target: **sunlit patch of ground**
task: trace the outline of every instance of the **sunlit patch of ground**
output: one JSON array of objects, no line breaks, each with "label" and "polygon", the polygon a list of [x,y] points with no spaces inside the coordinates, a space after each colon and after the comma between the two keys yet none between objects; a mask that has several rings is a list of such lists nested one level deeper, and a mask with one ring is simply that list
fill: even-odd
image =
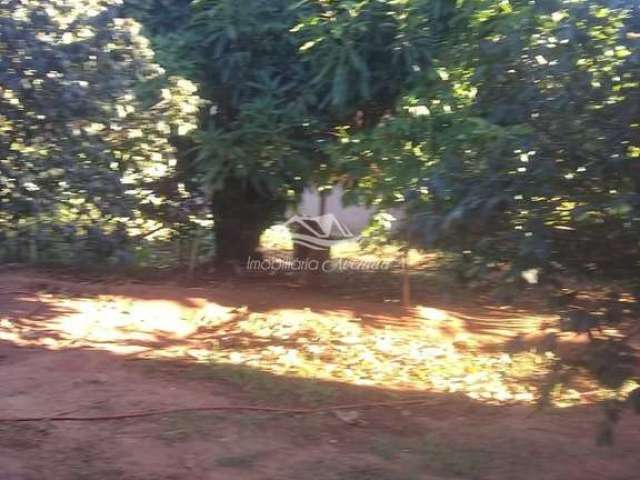
[{"label": "sunlit patch of ground", "polygon": [[[139,299],[118,295],[102,295],[95,298],[66,298],[54,295],[40,295],[40,301],[57,314],[39,319],[4,318],[0,322],[0,340],[7,340],[19,345],[41,346],[51,349],[86,347],[146,358],[188,359],[192,362],[241,365],[283,376],[334,381],[402,391],[460,392],[474,399],[489,403],[533,403],[538,396],[538,389],[555,362],[554,354],[534,351],[511,353],[481,349],[486,339],[465,329],[465,323],[452,312],[428,307],[417,308],[414,316],[393,324],[372,326],[348,310],[314,310],[302,308],[279,308],[256,312],[209,302],[202,298],[186,298],[181,301]],[[556,405],[564,406],[595,399],[593,390],[585,397],[575,390],[560,389],[555,392]]]},{"label": "sunlit patch of ground", "polygon": [[[344,314],[282,310],[263,314],[251,314],[241,321],[209,351],[192,350],[187,353],[201,360],[238,363],[284,375],[335,380],[359,385],[378,386],[405,390],[463,392],[473,398],[501,402],[515,400],[529,402],[535,398],[530,385],[515,383],[543,373],[549,362],[547,357],[529,354],[512,356],[504,354],[479,356],[459,350],[450,342],[444,340],[431,332],[418,329],[411,331],[389,328],[378,330],[369,330]],[[225,347],[225,341],[235,342],[234,336],[239,344],[231,349]]]},{"label": "sunlit patch of ground", "polygon": [[[554,359],[531,351],[529,339],[551,320],[530,309],[471,303],[460,298],[450,303],[427,303],[410,313],[379,298],[353,295],[348,301],[337,295],[275,281],[216,278],[187,289],[169,281],[163,284],[117,279],[106,280],[22,270],[15,273],[0,272],[0,403],[5,417],[70,415],[91,416],[198,406],[250,406],[300,408],[418,398],[425,402],[412,407],[354,408],[341,415],[327,412],[300,416],[246,412],[178,413],[124,421],[4,423],[0,424],[0,478],[54,478],[60,480],[142,478],[229,478],[245,480],[260,478],[332,480],[345,479],[429,480],[455,478],[539,480],[636,478],[639,418],[629,415],[616,427],[616,446],[605,449],[595,445],[594,432],[601,413],[598,405],[538,411],[527,406],[537,394],[535,384],[546,375]],[[561,392],[554,398],[574,403],[594,401],[592,385],[575,385],[581,393]],[[514,340],[528,345],[524,350],[508,347]],[[459,394],[437,394],[433,391],[455,391]]]},{"label": "sunlit patch of ground", "polygon": [[[402,262],[405,260],[404,255],[399,245],[389,244],[382,246],[365,245],[360,239],[340,241],[331,247],[331,257],[335,260],[342,259],[359,260],[365,262],[381,261],[390,262]],[[281,225],[276,225],[266,230],[261,237],[261,248],[267,254],[284,253],[291,253],[293,250],[293,243],[291,235],[288,229]],[[407,263],[411,266],[422,264],[438,255],[421,252],[417,250],[410,250],[408,254]]]}]

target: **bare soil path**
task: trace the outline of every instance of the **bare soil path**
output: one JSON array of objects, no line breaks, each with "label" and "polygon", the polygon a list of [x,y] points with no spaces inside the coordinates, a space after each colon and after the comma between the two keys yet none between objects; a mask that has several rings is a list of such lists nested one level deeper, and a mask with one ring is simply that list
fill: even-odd
[{"label": "bare soil path", "polygon": [[336,298],[284,285],[220,282],[199,288],[131,283],[77,281],[29,271],[0,273],[0,416],[110,415],[128,411],[213,405],[245,405],[308,407],[354,402],[427,397],[425,405],[303,415],[245,412],[182,413],[119,421],[0,423],[0,480],[148,480],[307,479],[311,480],[518,479],[633,480],[640,475],[640,421],[631,417],[620,425],[613,448],[596,447],[593,441],[599,409],[576,387],[574,405],[536,412],[529,396],[544,365],[544,355],[481,353],[483,345],[503,346],[518,335],[537,331],[549,318],[529,312],[489,308],[480,311],[462,303],[447,309],[429,305],[408,318],[395,306],[380,302]]}]

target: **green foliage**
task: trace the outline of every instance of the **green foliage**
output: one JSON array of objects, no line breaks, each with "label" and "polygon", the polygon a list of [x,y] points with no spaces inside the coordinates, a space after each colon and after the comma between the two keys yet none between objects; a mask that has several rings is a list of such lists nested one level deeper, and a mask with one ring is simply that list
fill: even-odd
[{"label": "green foliage", "polygon": [[[376,129],[364,133],[346,129],[340,130],[341,144],[333,146],[333,155],[347,171],[363,177],[354,194],[385,207],[402,205],[411,214],[410,235],[416,244],[468,251],[489,261],[512,261],[515,274],[528,268],[598,271],[604,274],[624,273],[640,259],[637,242],[638,216],[637,159],[639,62],[636,5],[618,9],[591,2],[566,5],[558,1],[541,4],[475,2],[464,29],[450,32],[441,53],[416,87],[408,91]],[[619,245],[619,255],[608,247],[613,240]],[[582,249],[573,248],[580,241]]]},{"label": "green foliage", "polygon": [[[349,124],[335,131],[339,139],[327,150],[341,170],[358,179],[351,189],[350,196],[381,208],[402,207],[407,217],[402,237],[419,247],[436,247],[462,254],[468,269],[480,273],[506,264],[510,282],[550,280],[555,287],[562,287],[561,277],[580,275],[600,280],[618,279],[634,286],[640,261],[640,179],[639,160],[640,106],[640,4],[636,2],[548,2],[469,2],[459,5],[452,22],[420,79],[406,86],[375,128],[362,131]],[[593,341],[585,364],[603,385],[616,389],[635,374],[632,365],[637,355],[626,338],[607,338],[602,328],[618,326],[636,312],[624,311],[620,298],[613,291],[610,298],[595,309],[567,304],[562,311],[563,328],[588,335]]]},{"label": "green foliage", "polygon": [[154,61],[154,54],[135,21],[118,17],[117,1],[46,1],[12,0],[4,3],[0,16],[0,232],[3,241],[0,253],[5,259],[32,260],[48,256],[53,243],[61,241],[80,253],[75,259],[87,259],[81,252],[103,258],[126,256],[129,237],[147,229],[149,220],[170,210],[179,211],[181,196],[176,186],[165,182],[175,163],[174,151],[168,141],[170,134],[186,133],[193,125],[193,115],[197,110],[194,84],[178,77],[166,79],[162,97],[146,105],[137,90],[141,82],[158,80],[163,72]]},{"label": "green foliage", "polygon": [[[403,89],[428,62],[441,29],[428,26],[430,19],[448,20],[453,4],[443,1],[442,10],[434,11],[432,2],[416,1],[400,4],[379,1],[326,3],[311,1],[292,4],[286,0],[266,1],[202,0],[191,4],[189,10],[182,1],[161,10],[159,0],[131,1],[127,8],[147,25],[164,67],[171,73],[179,73],[198,83],[210,106],[201,113],[199,128],[179,156],[186,171],[210,192],[221,256],[229,256],[244,260],[254,247],[261,230],[283,213],[285,204],[295,199],[307,183],[325,184],[334,182],[337,176],[324,147],[332,142],[334,128],[346,121],[360,128],[374,126]],[[224,247],[233,243],[244,246],[234,253]],[[161,17],[166,14],[176,21],[169,27]],[[234,242],[233,231],[242,240]],[[256,217],[257,207],[262,214]]]},{"label": "green foliage", "polygon": [[[338,113],[354,113],[359,109],[364,117],[359,119],[372,125],[392,103],[402,90],[430,61],[443,27],[451,14],[454,2],[444,1],[429,2],[421,1],[385,2],[374,0],[335,2],[313,1],[300,2],[306,7],[301,20],[292,30],[302,41],[300,48],[308,62],[311,78],[310,86],[317,88],[321,108],[332,107]],[[434,12],[437,7],[443,11]]]},{"label": "green foliage", "polygon": [[[208,110],[202,113],[199,130],[193,135],[193,155],[186,160],[193,172],[201,172],[203,182],[212,193],[223,189],[227,181],[258,191],[266,198],[288,196],[290,189],[301,190],[303,175],[312,170],[314,142],[311,138],[315,122],[306,108],[309,104],[306,73],[297,58],[297,42],[288,33],[297,19],[285,1],[265,2],[200,1],[192,5],[187,16],[179,16],[181,20],[170,28],[159,27],[161,13],[154,2],[146,2],[148,9],[143,19],[154,34],[154,42],[160,52],[159,58],[170,72],[179,72],[201,85],[201,93],[210,103]],[[184,5],[176,4],[168,9],[182,11]]]},{"label": "green foliage", "polygon": [[228,179],[242,181],[258,191],[277,196],[298,192],[304,184],[319,179],[332,180],[323,146],[330,143],[334,126],[347,122],[359,127],[375,125],[402,92],[428,64],[453,16],[453,3],[448,1],[383,2],[379,1],[335,2],[304,1],[293,4],[287,1],[193,1],[190,15],[184,15],[184,2],[168,7],[170,17],[178,19],[171,29],[158,27],[161,22],[158,1],[132,1],[132,5],[147,5],[142,19],[152,32],[167,69],[185,74],[202,86],[202,94],[212,103],[208,114],[203,116],[200,131],[195,135],[197,158],[211,191],[222,189]]}]

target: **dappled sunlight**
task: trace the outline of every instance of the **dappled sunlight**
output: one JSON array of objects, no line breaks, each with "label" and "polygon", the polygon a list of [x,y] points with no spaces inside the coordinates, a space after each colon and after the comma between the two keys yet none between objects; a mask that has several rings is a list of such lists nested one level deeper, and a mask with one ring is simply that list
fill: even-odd
[{"label": "dappled sunlight", "polygon": [[550,355],[527,353],[514,355],[500,354],[479,354],[475,351],[457,347],[458,337],[450,338],[446,332],[437,332],[418,322],[414,328],[367,328],[356,317],[333,313],[293,310],[281,310],[262,313],[249,314],[217,340],[211,350],[189,350],[189,354],[201,361],[241,364],[283,375],[339,381],[359,385],[373,386],[402,390],[450,392],[462,392],[475,399],[493,403],[516,402],[533,402],[536,395],[535,381],[545,374],[553,359]]},{"label": "dappled sunlight", "polygon": [[[512,352],[484,349],[487,343],[498,342],[485,331],[480,336],[470,328],[471,320],[461,318],[451,311],[427,306],[417,307],[412,315],[386,322],[383,317],[374,321],[349,309],[267,308],[261,311],[252,311],[248,308],[219,304],[201,297],[185,297],[180,300],[144,299],[118,294],[84,298],[44,295],[36,298],[54,314],[2,319],[0,338],[21,346],[44,347],[48,349],[91,348],[146,359],[176,359],[199,363],[239,365],[288,377],[323,380],[402,391],[459,392],[479,401],[496,404],[536,402],[539,386],[545,379],[556,360],[553,354],[531,350]],[[593,400],[593,390],[587,397],[567,388],[555,392],[556,405],[570,405]],[[525,325],[534,321],[523,316],[521,323]],[[511,338],[523,331],[511,330]]]}]

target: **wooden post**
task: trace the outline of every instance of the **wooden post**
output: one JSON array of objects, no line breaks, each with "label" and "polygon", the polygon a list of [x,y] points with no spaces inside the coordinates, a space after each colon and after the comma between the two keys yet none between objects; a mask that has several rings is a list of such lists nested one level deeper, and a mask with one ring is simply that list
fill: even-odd
[{"label": "wooden post", "polygon": [[38,247],[36,239],[37,231],[37,227],[34,223],[30,229],[31,232],[28,244],[28,260],[30,264],[36,264],[38,261]]},{"label": "wooden post", "polygon": [[192,240],[191,244],[191,248],[188,267],[188,274],[190,279],[192,279],[199,256],[200,236],[196,235],[194,239]]},{"label": "wooden post", "polygon": [[411,285],[409,269],[408,261],[409,247],[405,246],[403,249],[402,272],[402,307],[408,310],[411,306]]}]

